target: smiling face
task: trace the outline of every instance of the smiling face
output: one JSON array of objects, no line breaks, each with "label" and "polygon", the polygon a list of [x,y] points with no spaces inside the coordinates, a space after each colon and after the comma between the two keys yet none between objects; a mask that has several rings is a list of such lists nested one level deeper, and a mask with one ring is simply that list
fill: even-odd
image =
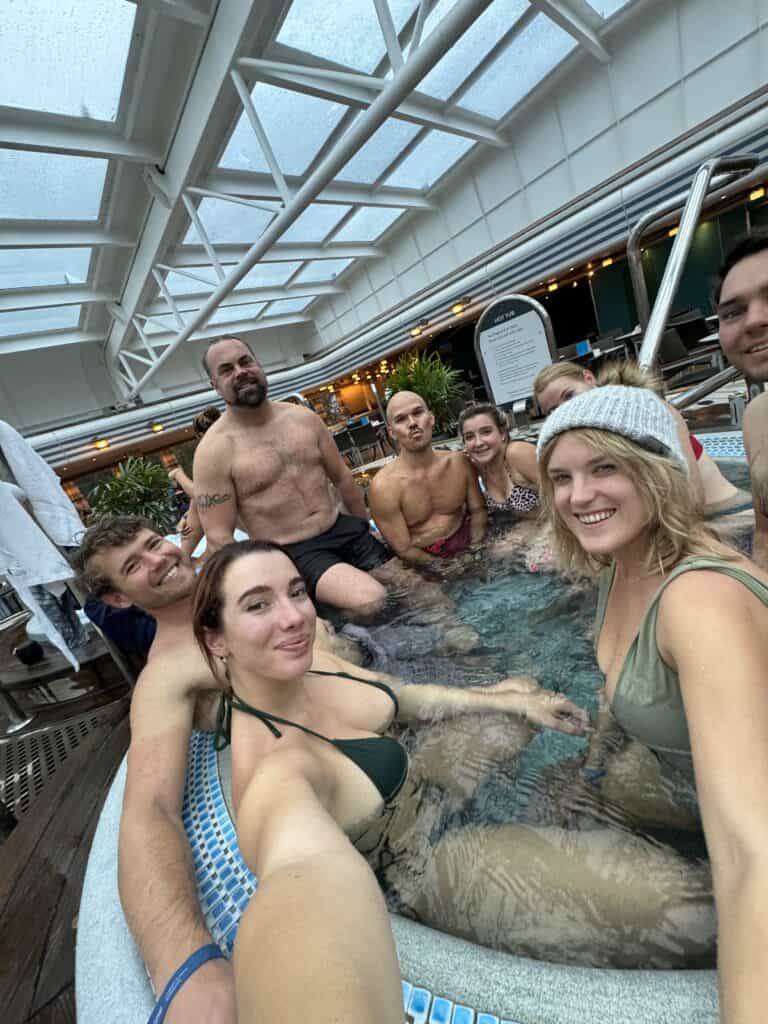
[{"label": "smiling face", "polygon": [[234,338],[223,338],[210,347],[206,356],[211,382],[216,391],[228,405],[258,408],[266,399],[268,390],[266,376],[263,369],[246,345]]},{"label": "smiling face", "polygon": [[763,382],[768,381],[768,250],[763,250],[740,261],[729,271],[723,281],[717,308],[721,347],[731,363],[753,380]]},{"label": "smiling face", "polygon": [[191,595],[195,584],[195,574],[191,561],[176,545],[149,529],[143,529],[130,541],[125,544],[108,548],[95,555],[92,561],[99,572],[108,578],[113,589],[104,595],[104,602],[122,608],[135,605],[149,612],[160,609]]},{"label": "smiling face", "polygon": [[221,596],[223,600],[220,629],[205,631],[207,649],[215,656],[228,658],[233,678],[243,673],[274,680],[291,680],[299,678],[312,666],[316,613],[303,580],[292,561],[280,551],[261,551],[243,555],[227,567],[221,582]]},{"label": "smiling face", "polygon": [[556,440],[547,465],[547,477],[552,489],[552,502],[557,515],[585,552],[591,555],[616,557],[626,553],[644,539],[649,527],[650,513],[635,483],[617,461],[573,433],[565,433]]},{"label": "smiling face", "polygon": [[404,450],[412,452],[422,451],[431,447],[434,416],[419,395],[411,392],[399,392],[392,397],[387,407],[387,417],[389,434]]},{"label": "smiling face", "polygon": [[547,416],[565,402],[577,395],[586,392],[596,386],[596,379],[590,371],[584,371],[581,376],[564,376],[554,380],[536,395],[542,413]]},{"label": "smiling face", "polygon": [[489,415],[481,414],[469,418],[464,421],[462,428],[462,438],[468,455],[473,463],[479,466],[484,466],[490,463],[499,453],[504,451],[508,438]]}]

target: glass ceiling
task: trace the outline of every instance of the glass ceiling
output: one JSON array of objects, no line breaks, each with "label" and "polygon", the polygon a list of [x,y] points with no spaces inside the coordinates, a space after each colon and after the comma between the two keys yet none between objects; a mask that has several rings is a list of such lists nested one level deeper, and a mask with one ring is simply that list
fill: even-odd
[{"label": "glass ceiling", "polygon": [[[391,116],[348,160],[319,201],[310,203],[276,242],[294,249],[268,252],[232,292],[248,300],[250,290],[335,282],[374,244],[381,251],[388,233],[409,216],[410,193],[428,195],[478,142],[465,133],[475,120],[480,135],[495,121],[503,134],[505,117],[578,46],[575,38],[525,0],[495,0],[424,78],[410,99],[420,123]],[[72,132],[74,151],[83,137],[106,141],[79,149],[109,155],[109,139],[131,146],[134,120],[164,101],[156,76],[141,73],[151,42],[150,19],[173,18],[175,5],[127,0],[0,0],[0,106],[17,107],[14,124],[30,119],[31,130]],[[29,234],[29,246],[0,251],[0,290],[90,286],[120,301],[147,212],[128,188],[129,208],[121,206],[120,173],[142,174],[141,158],[120,167],[120,145],[113,157],[77,155],[60,142],[38,144],[35,137],[22,148],[0,148],[0,218],[17,222],[10,231]],[[329,155],[335,143],[363,114],[344,97],[354,79],[335,76],[337,71],[391,79],[393,72],[373,0],[293,0],[273,42],[251,56],[325,69],[320,99],[303,77],[279,86],[255,80],[254,70],[246,70],[252,101],[283,176],[304,179]],[[209,244],[249,248],[273,222],[282,202],[268,162],[240,105],[235,116],[215,127],[205,149],[222,154],[216,168],[205,162],[194,184],[204,187],[217,170],[239,173],[219,180],[237,181],[244,197],[274,204],[274,210],[190,194]],[[177,246],[160,245],[152,265],[196,263],[188,272],[168,271],[165,285],[186,309],[198,308],[219,283],[195,224],[183,221]],[[0,313],[0,336],[4,339],[97,324],[108,331],[111,318],[98,303],[68,305],[59,293],[39,295],[39,308]],[[225,323],[303,314],[317,298],[285,293],[285,298],[221,307],[208,322]],[[386,0],[404,57],[408,58],[420,0]],[[125,261],[90,259],[114,222],[122,226]],[[457,0],[436,0],[422,27],[421,46],[447,15]],[[410,190],[397,206],[370,205],[367,201],[378,188]],[[145,324],[147,333],[178,329],[174,316],[164,311]],[[626,6],[628,0],[589,0],[593,9],[604,19]],[[130,291],[151,297],[139,316],[168,307],[154,289],[139,287]],[[186,80],[202,62],[169,68],[168,79]],[[228,274],[239,255],[231,251],[219,256]],[[133,344],[133,332],[117,327],[121,343]],[[163,153],[175,142],[171,133],[156,149]],[[178,124],[181,108],[162,122]],[[179,35],[195,30],[187,23]]]},{"label": "glass ceiling", "polygon": [[0,105],[113,122],[117,114],[136,13],[136,3],[121,0],[3,0],[0,36]]}]

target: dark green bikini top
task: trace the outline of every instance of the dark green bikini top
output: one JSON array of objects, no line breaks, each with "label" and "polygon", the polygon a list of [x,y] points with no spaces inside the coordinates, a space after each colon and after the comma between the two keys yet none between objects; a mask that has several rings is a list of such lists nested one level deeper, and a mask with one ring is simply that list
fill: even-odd
[{"label": "dark green bikini top", "polygon": [[[408,769],[408,756],[403,746],[391,736],[376,736],[354,739],[331,739],[305,726],[254,707],[239,698],[232,692],[224,695],[219,707],[216,734],[216,749],[221,750],[231,742],[231,715],[233,710],[249,714],[259,719],[277,739],[283,736],[275,723],[296,728],[307,734],[331,744],[359,767],[376,787],[385,803],[394,798],[405,780]],[[346,678],[372,686],[386,693],[392,699],[396,715],[399,708],[396,696],[389,686],[381,682],[356,677],[344,672],[330,672],[312,671],[311,674]]]}]

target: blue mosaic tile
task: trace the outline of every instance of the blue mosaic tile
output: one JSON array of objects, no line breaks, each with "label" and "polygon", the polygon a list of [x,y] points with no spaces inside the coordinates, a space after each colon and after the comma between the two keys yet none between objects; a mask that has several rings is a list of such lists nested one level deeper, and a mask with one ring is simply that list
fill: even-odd
[{"label": "blue mosaic tile", "polygon": [[696,433],[696,436],[708,454],[714,458],[745,458],[745,451],[741,431],[725,431],[714,433]]}]

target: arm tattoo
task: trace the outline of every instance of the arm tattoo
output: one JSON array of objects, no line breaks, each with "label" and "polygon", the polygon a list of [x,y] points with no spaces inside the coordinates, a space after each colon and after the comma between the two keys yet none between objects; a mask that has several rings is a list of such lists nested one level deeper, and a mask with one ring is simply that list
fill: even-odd
[{"label": "arm tattoo", "polygon": [[222,494],[204,494],[200,495],[195,499],[197,507],[201,509],[208,509],[227,502],[232,499],[232,494],[228,493]]}]

